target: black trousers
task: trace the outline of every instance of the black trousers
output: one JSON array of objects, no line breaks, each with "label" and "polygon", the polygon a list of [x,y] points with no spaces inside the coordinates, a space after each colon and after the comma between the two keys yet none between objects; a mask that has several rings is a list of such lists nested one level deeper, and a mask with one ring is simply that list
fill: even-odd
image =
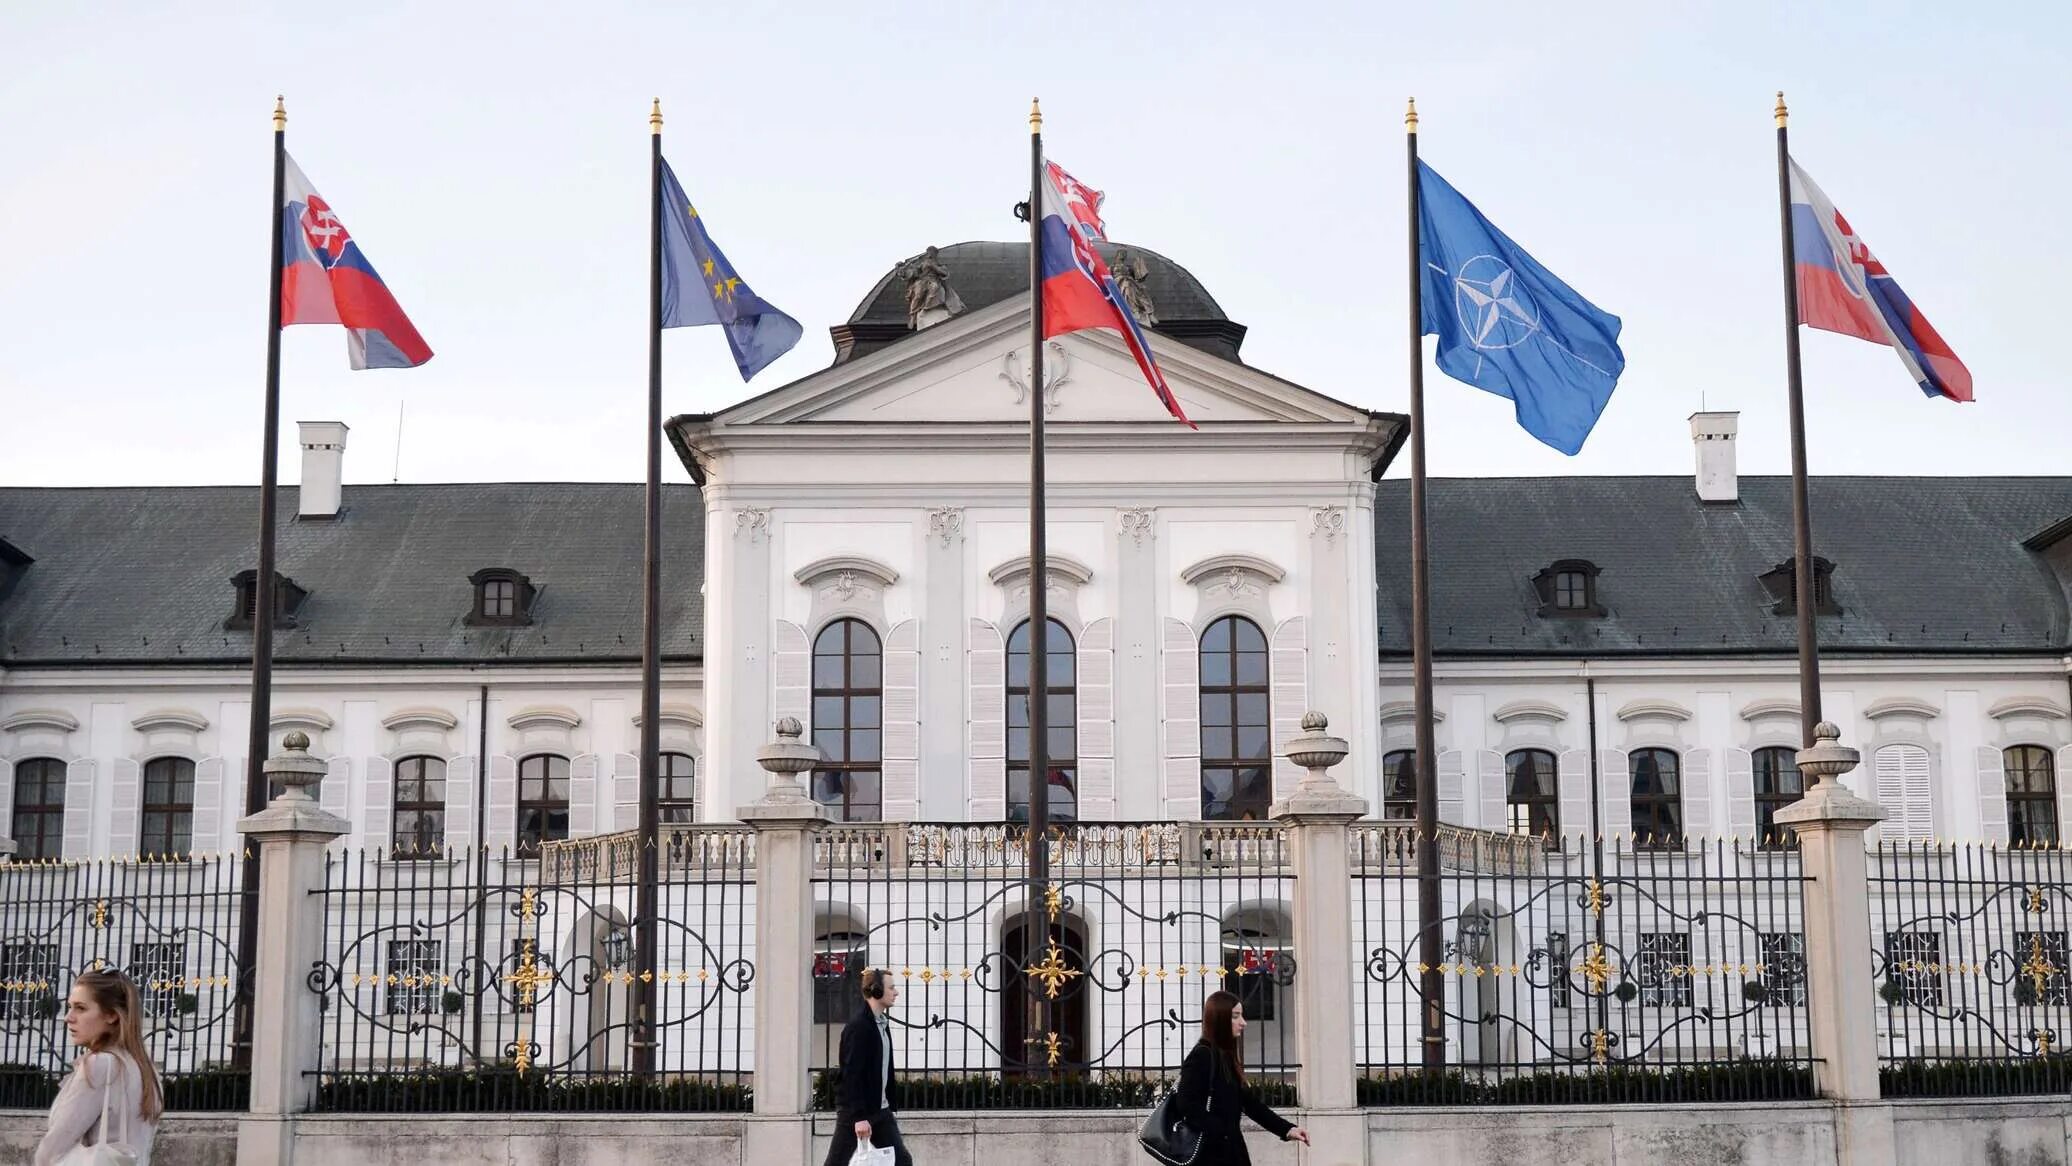
[{"label": "black trousers", "polygon": [[[883,1110],[868,1117],[871,1127],[871,1145],[875,1147],[891,1147],[895,1152],[895,1166],[913,1166],[913,1159],[905,1147],[893,1111]],[[824,1166],[847,1166],[857,1148],[858,1140],[851,1122],[843,1122],[839,1118]]]}]

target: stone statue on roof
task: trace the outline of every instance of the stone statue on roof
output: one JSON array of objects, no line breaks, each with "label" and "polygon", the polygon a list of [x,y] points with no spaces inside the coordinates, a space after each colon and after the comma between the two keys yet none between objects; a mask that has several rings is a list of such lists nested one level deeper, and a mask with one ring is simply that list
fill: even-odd
[{"label": "stone statue on roof", "polygon": [[1118,251],[1110,265],[1110,271],[1124,302],[1140,325],[1149,326],[1157,323],[1156,309],[1146,285],[1150,273],[1148,265],[1142,257],[1125,248]]},{"label": "stone statue on roof", "polygon": [[899,273],[904,282],[909,328],[917,331],[950,318],[963,312],[964,304],[949,281],[949,273],[941,261],[937,247],[929,246],[923,255],[904,264]]}]

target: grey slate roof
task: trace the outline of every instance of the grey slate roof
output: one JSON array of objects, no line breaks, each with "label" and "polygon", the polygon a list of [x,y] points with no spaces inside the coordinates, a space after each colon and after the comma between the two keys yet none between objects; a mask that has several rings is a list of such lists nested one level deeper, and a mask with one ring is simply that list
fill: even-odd
[{"label": "grey slate roof", "polygon": [[[1738,504],[1700,504],[1689,476],[1462,479],[1434,479],[1429,490],[1434,651],[1443,654],[1794,652],[1794,618],[1772,614],[1772,600],[1756,578],[1791,557],[1793,536],[1788,477],[1741,477]],[[2023,541],[2072,513],[2072,478],[1833,477],[1812,479],[1809,490],[1816,555],[1834,561],[1834,594],[1844,613],[1818,620],[1822,650],[1937,652],[2056,652],[2071,648],[2065,585]],[[1380,484],[1376,502],[1380,647],[1384,655],[1408,653],[1410,620],[1408,483],[1393,478]],[[1598,598],[1610,611],[1604,619],[1541,618],[1530,579],[1556,559],[1583,558],[1599,566]]]},{"label": "grey slate roof", "polygon": [[[637,484],[347,485],[340,519],[296,521],[297,489],[279,490],[278,569],[310,592],[295,629],[277,633],[278,659],[295,662],[540,661],[638,662],[641,621],[642,487]],[[142,487],[138,488],[0,488],[0,536],[34,558],[0,605],[0,662],[196,663],[249,660],[251,633],[223,630],[235,598],[230,577],[256,562],[257,487]],[[663,487],[664,553],[662,654],[666,660],[698,659],[702,648],[703,507],[694,486]],[[462,624],[472,602],[469,574],[489,566],[514,568],[540,589],[530,628],[472,628]]]}]

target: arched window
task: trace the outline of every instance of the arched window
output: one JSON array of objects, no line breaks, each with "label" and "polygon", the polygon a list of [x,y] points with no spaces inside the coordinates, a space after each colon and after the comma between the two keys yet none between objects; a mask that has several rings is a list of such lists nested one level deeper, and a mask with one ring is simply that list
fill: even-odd
[{"label": "arched window", "polygon": [[1658,748],[1633,750],[1629,759],[1631,782],[1631,825],[1636,848],[1671,848],[1681,845],[1683,826],[1679,757],[1674,751]]},{"label": "arched window", "polygon": [[520,856],[536,858],[544,841],[566,839],[569,835],[569,759],[552,753],[525,757],[520,761],[517,812],[517,851]]},{"label": "arched window", "polygon": [[12,833],[17,845],[16,861],[61,858],[66,764],[55,758],[31,758],[16,763],[14,773]]},{"label": "arched window", "polygon": [[1385,754],[1383,760],[1383,817],[1387,819],[1414,820],[1417,813],[1417,763],[1415,750],[1395,750]]},{"label": "arched window", "polygon": [[860,987],[862,973],[869,965],[869,935],[863,925],[850,919],[830,919],[823,917],[816,928],[811,976],[812,986],[811,1022],[821,1025],[842,1025],[864,1005]]},{"label": "arched window", "polygon": [[1552,752],[1539,749],[1520,749],[1510,753],[1505,757],[1508,816],[1509,829],[1514,833],[1550,839],[1556,838],[1560,831],[1556,758]]},{"label": "arched window", "polygon": [[143,769],[143,793],[138,850],[145,855],[174,856],[186,855],[190,850],[193,812],[195,763],[185,758],[161,757],[147,762]]},{"label": "arched window", "polygon": [[662,825],[689,825],[696,823],[696,772],[695,759],[689,754],[674,752],[660,754],[661,769],[658,796],[658,822]]},{"label": "arched window", "polygon": [[439,856],[445,841],[446,765],[444,759],[428,756],[412,756],[398,761],[395,766],[392,835],[394,855],[399,858],[426,858]]},{"label": "arched window", "polygon": [[1796,849],[1796,834],[1787,827],[1779,827],[1774,820],[1777,811],[1799,800],[1803,792],[1803,779],[1792,749],[1784,747],[1766,747],[1755,751],[1753,756],[1754,774],[1754,798],[1756,813],[1756,843],[1760,849]]},{"label": "arched window", "polygon": [[1199,691],[1201,746],[1202,815],[1206,819],[1265,819],[1273,798],[1272,779],[1269,658],[1266,638],[1256,623],[1241,616],[1225,616],[1212,622],[1202,635],[1199,658]]},{"label": "arched window", "polygon": [[813,775],[813,797],[835,810],[838,821],[874,821],[882,818],[882,644],[876,632],[860,620],[845,618],[829,623],[815,638],[812,667],[812,732],[824,760]]},{"label": "arched window", "polygon": [[[1046,641],[1046,752],[1048,807],[1051,821],[1076,821],[1076,658],[1073,638],[1063,624],[1050,619]],[[1008,817],[1012,821],[1028,821],[1031,801],[1030,748],[1030,701],[1033,687],[1030,664],[1030,623],[1026,620],[1013,630],[1008,641],[1006,688],[1008,719],[1007,780]]]},{"label": "arched window", "polygon": [[2056,807],[2055,777],[2051,752],[2041,747],[2024,745],[2007,749],[2003,754],[2010,843],[2018,845],[2056,845],[2059,837]]}]

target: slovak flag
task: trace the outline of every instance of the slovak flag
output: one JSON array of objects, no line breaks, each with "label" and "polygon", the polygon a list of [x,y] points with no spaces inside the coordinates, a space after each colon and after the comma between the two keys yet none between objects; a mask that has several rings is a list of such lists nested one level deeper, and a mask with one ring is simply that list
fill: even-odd
[{"label": "slovak flag", "polygon": [[1174,418],[1194,429],[1155,361],[1146,337],[1124,302],[1112,275],[1093,244],[1106,239],[1099,211],[1103,195],[1079,182],[1057,164],[1045,160],[1042,192],[1042,300],[1045,338],[1090,328],[1106,328],[1118,331],[1159,401]]},{"label": "slovak flag", "polygon": [[1793,159],[1790,164],[1791,217],[1800,324],[1892,346],[1917,384],[1931,398],[1939,396],[1963,403],[1973,401],[1971,374],[1806,172]]},{"label": "slovak flag", "polygon": [[328,203],[314,189],[291,157],[286,157],[284,178],[282,304],[281,324],[339,324],[346,328],[352,369],[417,367],[434,355]]}]

